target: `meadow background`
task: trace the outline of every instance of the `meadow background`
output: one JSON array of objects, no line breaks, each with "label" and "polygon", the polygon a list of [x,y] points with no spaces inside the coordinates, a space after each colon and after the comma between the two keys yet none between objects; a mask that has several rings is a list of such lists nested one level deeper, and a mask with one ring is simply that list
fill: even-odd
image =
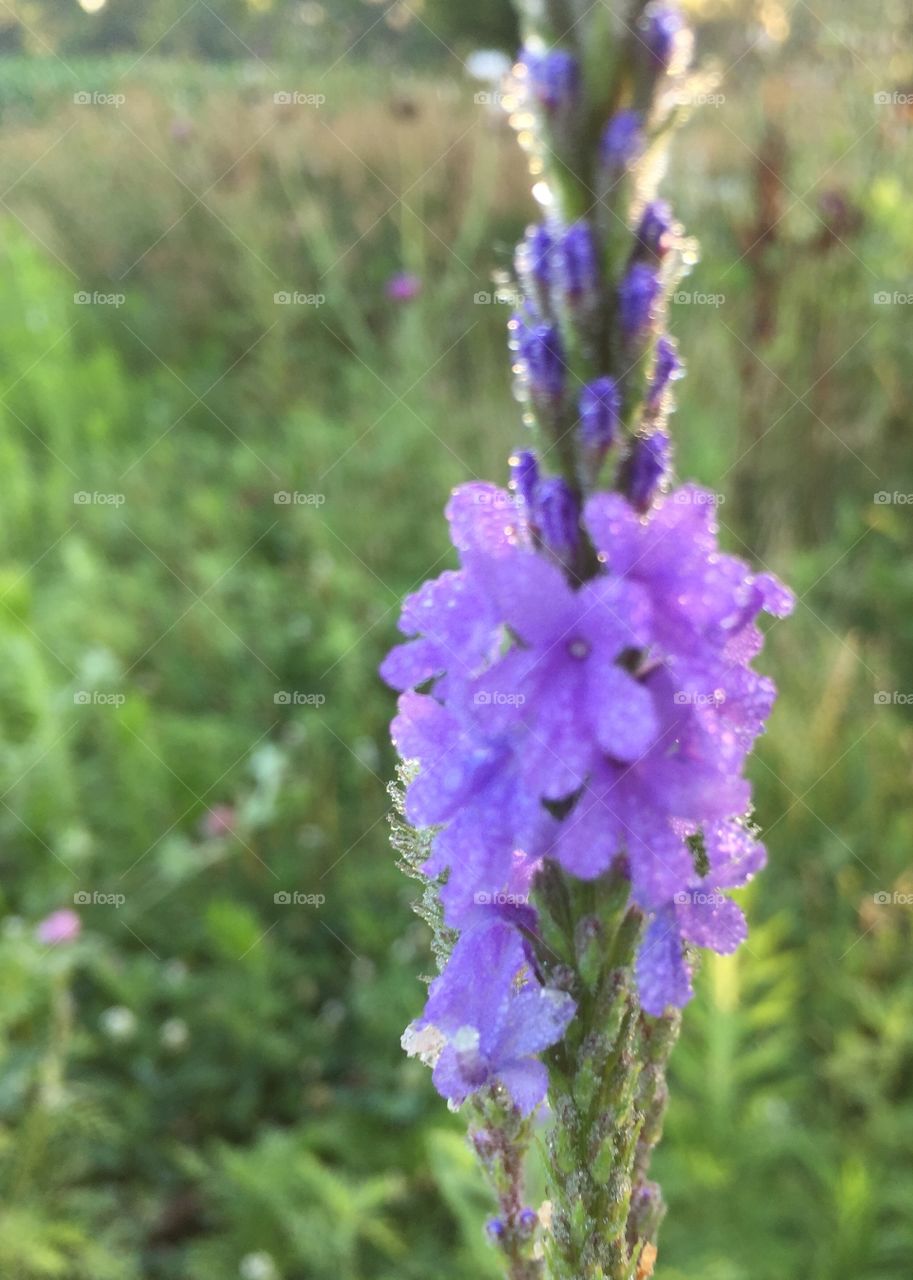
[{"label": "meadow background", "polygon": [[[516,33],[506,4],[155,0],[9,0],[0,16],[0,1272],[10,1280],[481,1280],[497,1275],[481,1230],[488,1206],[462,1132],[397,1041],[421,1003],[428,942],[387,842],[390,694],[375,677],[405,591],[449,562],[442,509],[452,483],[504,474],[504,455],[522,439],[502,345],[508,308],[493,299],[532,207],[514,138],[462,64],[482,44],[512,49]],[[907,1280],[913,1248],[913,811],[913,458],[909,438],[913,280],[913,23],[904,4],[740,0],[693,5],[725,100],[697,112],[681,137],[668,189],[703,250],[671,321],[690,364],[675,423],[681,474],[719,488],[725,543],[787,577],[801,598],[795,619],[772,625],[764,662],[783,694],[752,770],[772,867],[746,895],[753,936],[736,958],[707,960],[675,1059],[667,1136],[657,1164],[672,1209],[662,1236],[658,1280]],[[37,927],[60,908],[79,913],[80,937],[49,947]],[[399,271],[423,282],[413,301],[391,301],[385,285]]]}]

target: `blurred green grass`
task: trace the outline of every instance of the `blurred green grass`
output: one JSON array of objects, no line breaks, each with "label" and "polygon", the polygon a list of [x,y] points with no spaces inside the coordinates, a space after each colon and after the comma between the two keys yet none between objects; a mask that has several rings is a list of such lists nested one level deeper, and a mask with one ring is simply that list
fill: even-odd
[{"label": "blurred green grass", "polygon": [[[428,952],[386,840],[389,694],[375,677],[404,592],[448,561],[441,509],[453,482],[501,474],[520,433],[502,345],[507,308],[487,300],[531,211],[513,138],[460,80],[341,66],[320,79],[321,108],[280,104],[262,74],[146,61],[130,75],[120,63],[89,65],[86,88],[125,96],[121,106],[79,105],[55,61],[7,62],[0,129],[0,466],[7,482],[0,517],[0,820],[4,921],[0,947],[0,1276],[220,1280],[305,1280],[494,1275],[480,1232],[486,1204],[464,1144],[421,1069],[401,1058],[398,1035],[419,1006]],[[790,579],[802,600],[795,620],[772,627],[766,661],[783,695],[753,771],[772,867],[748,895],[754,934],[739,957],[707,962],[676,1061],[667,1138],[659,1163],[671,1206],[657,1274],[665,1280],[903,1279],[912,1249],[910,891],[911,505],[875,497],[913,494],[905,409],[912,365],[903,305],[875,304],[913,279],[913,218],[901,178],[913,155],[903,112],[876,110],[861,72],[854,93],[787,57],[759,80],[757,68],[687,128],[669,189],[703,253],[672,319],[690,364],[676,423],[681,473],[721,488],[724,540]],[[124,897],[78,904],[85,931],[77,944],[49,952],[33,938],[37,920],[80,895]],[[385,281],[404,268],[425,282],[419,299],[399,308],[385,299]]]}]

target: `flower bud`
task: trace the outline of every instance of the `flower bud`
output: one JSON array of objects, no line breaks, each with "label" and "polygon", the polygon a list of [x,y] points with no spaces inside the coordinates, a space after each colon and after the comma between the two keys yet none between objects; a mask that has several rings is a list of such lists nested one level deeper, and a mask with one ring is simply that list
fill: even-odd
[{"label": "flower bud", "polygon": [[636,262],[629,268],[618,289],[619,319],[624,337],[630,342],[640,339],[653,325],[656,316],[657,306],[662,294],[662,284],[655,268],[646,263]]},{"label": "flower bud", "polygon": [[518,275],[529,287],[529,291],[533,292],[537,286],[546,291],[551,283],[551,261],[554,242],[549,230],[543,224],[534,224],[528,228],[524,239],[517,248],[516,263]]},{"label": "flower bud", "polygon": [[684,367],[677,350],[674,340],[667,335],[662,335],[657,343],[653,371],[647,398],[648,407],[653,411],[658,408],[671,382],[683,377]]},{"label": "flower bud", "polygon": [[530,450],[520,450],[510,458],[510,487],[526,504],[528,508],[532,508],[539,480],[539,467],[537,458],[534,452]]},{"label": "flower bud", "polygon": [[674,220],[670,206],[666,201],[656,200],[648,204],[644,210],[637,231],[637,238],[642,251],[663,258],[671,247]]},{"label": "flower bud", "polygon": [[557,286],[566,302],[573,306],[594,295],[599,284],[599,270],[597,253],[591,228],[586,222],[581,221],[573,224],[565,233],[557,247],[555,276]]},{"label": "flower bud", "polygon": [[536,324],[530,327],[525,326],[521,318],[519,340],[519,356],[524,368],[530,390],[534,398],[555,401],[561,400],[565,381],[565,365],[563,348],[559,332],[555,326],[547,323]]},{"label": "flower bud", "polygon": [[658,489],[669,468],[670,441],[665,432],[657,431],[649,436],[640,438],[635,441],[622,469],[621,484],[632,505],[640,512],[646,512],[651,505]]},{"label": "flower bud", "polygon": [[580,85],[580,73],[578,61],[569,51],[558,48],[543,54],[526,51],[522,58],[527,67],[532,95],[548,115],[556,115],[573,106],[579,97]]},{"label": "flower bud", "polygon": [[617,383],[611,376],[603,376],[584,386],[579,399],[580,433],[582,446],[588,454],[595,455],[600,459],[616,440],[619,428],[622,402]]},{"label": "flower bud", "polygon": [[601,156],[604,164],[609,171],[617,174],[625,171],[640,159],[645,149],[646,141],[639,113],[631,110],[621,110],[610,119],[604,130],[601,142]]},{"label": "flower bud", "polygon": [[579,542],[579,526],[580,512],[577,498],[565,480],[560,477],[546,477],[539,482],[535,504],[535,521],[543,543],[559,562],[566,566],[571,564],[576,554]]},{"label": "flower bud", "polygon": [[662,71],[669,71],[676,62],[684,61],[690,53],[691,36],[685,19],[678,5],[671,3],[653,3],[647,6],[640,24],[644,33],[642,40],[654,65]]}]

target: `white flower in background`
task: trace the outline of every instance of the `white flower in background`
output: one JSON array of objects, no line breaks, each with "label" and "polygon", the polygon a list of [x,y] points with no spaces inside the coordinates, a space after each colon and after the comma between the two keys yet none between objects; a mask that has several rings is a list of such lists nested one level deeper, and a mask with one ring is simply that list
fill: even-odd
[{"label": "white flower in background", "polygon": [[272,1256],[264,1251],[247,1254],[241,1261],[239,1267],[239,1275],[242,1280],[278,1280],[279,1274]]},{"label": "white flower in background", "polygon": [[114,1006],[105,1010],[100,1017],[100,1025],[103,1033],[113,1040],[124,1041],[132,1038],[136,1031],[137,1021],[135,1014],[129,1009],[123,1006]]}]

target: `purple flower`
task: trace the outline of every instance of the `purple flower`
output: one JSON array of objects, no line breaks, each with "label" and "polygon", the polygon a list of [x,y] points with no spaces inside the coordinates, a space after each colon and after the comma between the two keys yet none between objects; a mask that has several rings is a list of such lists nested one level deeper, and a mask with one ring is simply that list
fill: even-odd
[{"label": "purple flower", "polygon": [[741,824],[731,821],[710,826],[703,837],[708,868],[706,876],[692,875],[685,888],[677,892],[672,902],[655,914],[648,928],[638,956],[637,975],[641,1003],[648,1013],[659,1017],[669,1005],[681,1007],[692,996],[691,973],[683,948],[689,943],[723,954],[733,953],[747,936],[747,926],[741,909],[721,892],[726,888],[742,887],[763,867],[766,859],[764,848]]},{"label": "purple flower", "polygon": [[558,328],[548,323],[535,324],[530,328],[520,320],[519,358],[525,372],[531,392],[535,398],[556,402],[561,398],[564,389],[566,369],[563,348]]},{"label": "purple flower", "polygon": [[671,246],[672,231],[675,224],[671,209],[665,200],[656,200],[649,203],[645,208],[638,227],[637,235],[640,246],[644,251],[661,258],[666,254]]},{"label": "purple flower", "polygon": [[71,909],[61,909],[52,913],[41,921],[36,928],[36,936],[39,942],[51,946],[76,940],[80,935],[82,926],[80,916]]},{"label": "purple flower", "polygon": [[546,1095],[547,1070],[534,1056],[559,1040],[575,1012],[574,1000],[564,992],[542,987],[531,974],[528,952],[518,931],[498,920],[488,926],[466,931],[460,939],[443,974],[433,982],[419,1028],[433,1026],[445,1042],[432,1075],[436,1089],[456,1105],[486,1085],[502,1084],[521,1113],[529,1114]]},{"label": "purple flower", "polygon": [[528,69],[531,89],[534,97],[549,115],[554,115],[574,105],[579,95],[580,87],[580,72],[577,60],[568,50],[554,49],[544,54],[537,54],[527,50],[522,57]]},{"label": "purple flower", "polygon": [[534,502],[533,519],[544,545],[561,565],[570,566],[575,558],[580,538],[579,522],[580,510],[578,499],[562,477],[547,477],[539,482]]},{"label": "purple flower", "polygon": [[618,288],[619,322],[625,338],[630,342],[640,339],[652,326],[655,320],[657,305],[662,294],[661,280],[655,268],[644,262],[635,262],[628,270]]},{"label": "purple flower", "polygon": [[580,433],[582,445],[589,455],[601,459],[616,440],[620,429],[622,400],[617,383],[611,376],[604,376],[584,386],[579,399]]},{"label": "purple flower", "polygon": [[485,726],[481,713],[500,697],[497,693],[477,695],[462,713],[442,706],[431,697],[413,693],[403,694],[392,728],[393,739],[401,758],[420,762],[420,771],[406,793],[405,816],[418,828],[439,827],[425,871],[431,877],[451,872],[441,894],[448,923],[461,928],[481,908],[524,908],[533,867],[552,839],[554,822],[532,791],[521,784],[517,750],[523,730]]},{"label": "purple flower", "polygon": [[489,566],[486,582],[497,612],[521,644],[511,650],[474,683],[475,697],[484,699],[489,720],[502,725],[525,725],[529,732],[520,752],[517,765],[533,795],[550,800],[562,800],[579,789],[602,752],[622,763],[634,760],[648,747],[658,730],[651,696],[617,660],[629,649],[640,649],[649,640],[648,603],[638,587],[607,575],[586,583],[577,592],[571,589],[560,569],[537,554],[528,554]]},{"label": "purple flower", "polygon": [[418,297],[422,290],[422,281],[416,275],[409,273],[398,273],[389,279],[385,287],[386,297],[392,301],[403,303],[412,301]]},{"label": "purple flower", "polygon": [[640,114],[631,110],[621,110],[610,119],[604,130],[601,142],[601,153],[603,162],[609,170],[623,171],[631,167],[642,155],[647,145]]},{"label": "purple flower", "polygon": [[670,441],[666,433],[662,431],[655,431],[650,436],[638,438],[632,445],[630,453],[623,466],[621,476],[623,488],[634,507],[641,512],[648,511],[669,468]]},{"label": "purple flower", "polygon": [[599,270],[598,259],[591,228],[584,222],[577,222],[566,231],[555,250],[557,284],[566,302],[573,306],[594,295],[599,285]]}]

